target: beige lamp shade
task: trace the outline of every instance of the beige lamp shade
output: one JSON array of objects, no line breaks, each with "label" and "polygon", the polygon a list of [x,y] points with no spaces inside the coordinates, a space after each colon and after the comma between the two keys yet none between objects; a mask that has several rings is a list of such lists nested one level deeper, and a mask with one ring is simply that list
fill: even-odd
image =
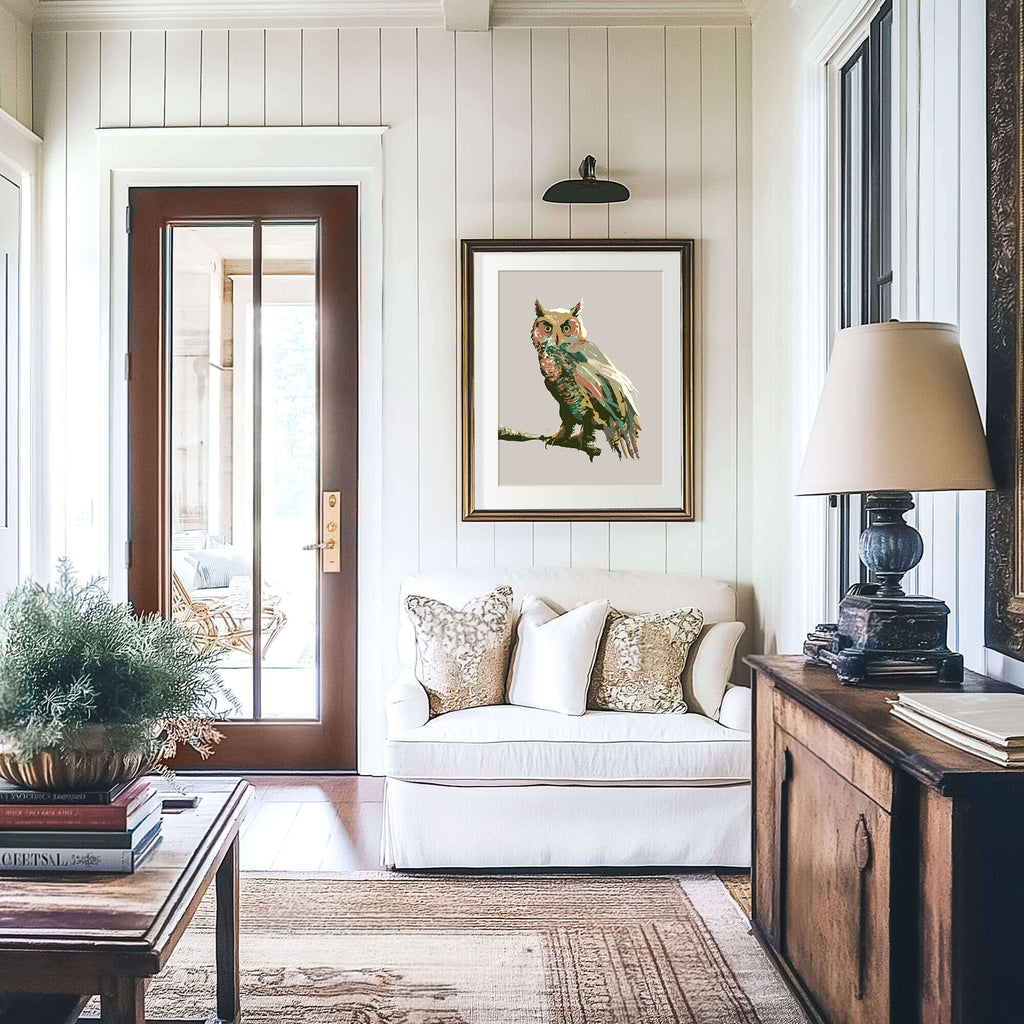
[{"label": "beige lamp shade", "polygon": [[803,495],[884,491],[991,490],[994,485],[980,417],[955,327],[947,323],[893,322],[848,328],[838,332],[795,493]]}]

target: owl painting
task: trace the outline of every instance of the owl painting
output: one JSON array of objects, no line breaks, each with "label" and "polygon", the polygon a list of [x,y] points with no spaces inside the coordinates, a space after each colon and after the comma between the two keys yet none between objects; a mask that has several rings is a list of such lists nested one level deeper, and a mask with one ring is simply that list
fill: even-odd
[{"label": "owl painting", "polygon": [[557,402],[561,426],[546,442],[567,446],[576,445],[592,457],[600,452],[595,443],[596,429],[602,431],[611,449],[621,458],[639,459],[638,436],[641,429],[636,408],[636,389],[630,379],[617,368],[596,344],[587,340],[587,332],[580,317],[581,301],[570,309],[546,309],[535,299],[535,314],[531,335],[546,389]]}]

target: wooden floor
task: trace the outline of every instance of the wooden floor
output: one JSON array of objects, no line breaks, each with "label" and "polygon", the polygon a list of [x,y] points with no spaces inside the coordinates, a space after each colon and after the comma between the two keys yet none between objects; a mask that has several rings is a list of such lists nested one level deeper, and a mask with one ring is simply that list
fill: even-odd
[{"label": "wooden floor", "polygon": [[256,790],[255,797],[241,831],[241,869],[257,871],[351,871],[380,869],[380,842],[383,814],[383,779],[374,777],[282,775],[246,777]]}]

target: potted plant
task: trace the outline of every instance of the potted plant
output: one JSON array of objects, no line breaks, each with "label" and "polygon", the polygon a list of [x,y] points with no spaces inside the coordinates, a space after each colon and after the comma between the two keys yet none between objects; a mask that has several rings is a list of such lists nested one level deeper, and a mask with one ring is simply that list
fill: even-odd
[{"label": "potted plant", "polygon": [[57,584],[47,587],[29,580],[10,593],[0,614],[0,777],[29,788],[60,790],[105,788],[152,771],[184,741],[207,757],[221,737],[215,722],[238,703],[220,681],[215,666],[217,652],[197,643],[189,625],[155,615],[137,615],[128,603],[114,603],[99,579],[80,584],[67,560],[60,561]]}]

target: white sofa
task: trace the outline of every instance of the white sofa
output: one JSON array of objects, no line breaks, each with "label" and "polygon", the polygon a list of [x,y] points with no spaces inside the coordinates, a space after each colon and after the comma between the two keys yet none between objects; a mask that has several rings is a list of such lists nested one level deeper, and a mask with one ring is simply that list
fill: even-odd
[{"label": "white sofa", "polygon": [[[750,866],[750,697],[749,688],[729,686],[736,644],[744,628],[736,619],[735,592],[725,584],[701,577],[635,572],[559,569],[516,571],[494,569],[412,577],[403,584],[400,655],[403,671],[388,696],[383,863],[396,868],[636,867],[645,866]],[[705,625],[688,656],[683,681],[688,714],[650,714],[604,711],[575,716],[508,705],[472,708],[429,718],[427,695],[415,678],[415,636],[403,608],[407,594],[423,594],[458,606],[504,582],[513,586],[517,614],[524,595],[535,594],[564,609],[606,597],[619,611],[636,613],[692,606],[703,610]]]}]

